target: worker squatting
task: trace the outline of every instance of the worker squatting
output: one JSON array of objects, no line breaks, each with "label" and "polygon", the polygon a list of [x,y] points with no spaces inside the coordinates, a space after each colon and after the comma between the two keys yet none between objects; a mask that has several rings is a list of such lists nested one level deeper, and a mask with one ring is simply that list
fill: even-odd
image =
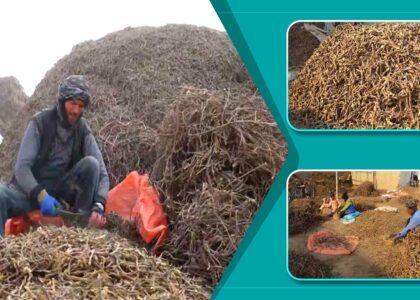
[{"label": "worker squatting", "polygon": [[86,120],[82,116],[85,109],[89,106],[90,100],[89,89],[86,79],[79,75],[71,75],[60,84],[58,90],[59,97],[56,105],[51,109],[37,113],[29,122],[22,140],[15,165],[13,178],[9,184],[0,184],[0,235],[4,235],[4,229],[7,219],[24,215],[28,212],[39,208],[43,216],[56,216],[60,211],[67,210],[74,212],[84,212],[89,218],[89,224],[94,227],[101,228],[105,225],[104,210],[109,189],[109,179],[100,150]]}]

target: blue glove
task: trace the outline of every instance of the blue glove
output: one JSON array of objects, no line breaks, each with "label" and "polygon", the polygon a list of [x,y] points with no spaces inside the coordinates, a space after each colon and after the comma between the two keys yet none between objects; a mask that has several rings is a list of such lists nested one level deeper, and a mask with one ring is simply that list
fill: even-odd
[{"label": "blue glove", "polygon": [[61,207],[60,203],[53,197],[46,193],[41,202],[40,206],[42,215],[51,216],[56,216],[57,214],[56,209],[60,207]]}]

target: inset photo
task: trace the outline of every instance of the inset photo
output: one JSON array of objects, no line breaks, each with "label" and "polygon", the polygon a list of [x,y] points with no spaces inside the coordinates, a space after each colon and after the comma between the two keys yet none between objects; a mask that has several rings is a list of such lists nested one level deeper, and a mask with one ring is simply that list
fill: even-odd
[{"label": "inset photo", "polygon": [[419,170],[368,171],[364,170],[341,171],[298,171],[290,176],[288,182],[288,266],[290,274],[297,279],[369,279],[420,279],[420,201]]},{"label": "inset photo", "polygon": [[292,24],[288,31],[288,118],[291,125],[298,129],[420,129],[420,22],[308,22],[304,21]]}]

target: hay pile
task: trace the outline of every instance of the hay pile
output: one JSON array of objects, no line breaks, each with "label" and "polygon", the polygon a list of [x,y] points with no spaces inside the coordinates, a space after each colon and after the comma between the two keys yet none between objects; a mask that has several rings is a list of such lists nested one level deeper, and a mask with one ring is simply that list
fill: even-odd
[{"label": "hay pile", "polygon": [[14,121],[19,111],[26,102],[27,102],[28,98],[24,92],[22,87],[16,78],[12,77],[4,77],[0,79],[0,108],[1,106],[0,115],[0,132],[3,134],[12,121]]},{"label": "hay pile", "polygon": [[14,121],[12,128],[3,134],[7,148],[0,152],[0,173],[6,180],[10,177],[17,150],[28,120],[35,113],[56,103],[58,83],[70,74],[83,74],[87,76],[91,87],[92,101],[91,109],[85,115],[95,134],[103,154],[112,184],[119,182],[124,178],[128,170],[150,171],[156,158],[155,143],[157,135],[155,131],[158,127],[166,111],[166,107],[178,96],[183,85],[191,85],[197,88],[205,88],[211,90],[227,89],[239,84],[255,90],[241,61],[227,35],[221,32],[201,27],[186,25],[169,25],[161,27],[150,27],[128,28],[108,35],[96,41],[88,41],[75,46],[70,54],[59,60],[38,85],[28,104],[21,113],[21,118]]},{"label": "hay pile", "polygon": [[199,281],[188,276],[162,259],[150,256],[143,250],[133,246],[130,242],[110,233],[93,231],[85,229],[49,227],[41,227],[36,230],[25,235],[0,240],[0,298],[49,299],[136,299],[140,298],[157,299],[209,299],[209,292],[202,287]]},{"label": "hay pile", "polygon": [[353,194],[356,196],[377,196],[379,195],[378,191],[375,190],[374,185],[372,182],[366,181],[362,183],[353,191]]},{"label": "hay pile", "polygon": [[397,278],[420,278],[420,229],[417,229],[416,231],[409,233],[402,243],[399,248],[399,254],[396,258],[395,262],[392,268],[390,273],[390,277]]},{"label": "hay pile", "polygon": [[320,45],[315,51],[295,80],[291,83],[289,93],[289,116],[292,124],[300,128],[420,128],[420,23],[377,23],[366,25],[357,25],[345,24],[338,26],[335,32]]},{"label": "hay pile", "polygon": [[259,96],[242,88],[237,90],[214,92],[201,89],[186,88],[184,92],[170,107],[159,129],[159,159],[155,166],[153,176],[165,197],[166,210],[173,227],[169,242],[166,246],[166,255],[179,262],[184,270],[209,280],[212,286],[216,284],[236,249],[285,158],[287,149],[273,120]]},{"label": "hay pile", "polygon": [[309,254],[299,253],[295,251],[289,251],[289,270],[294,277],[301,278],[332,278],[332,268],[313,256]]},{"label": "hay pile", "polygon": [[321,200],[317,201],[306,199],[295,199],[289,202],[288,215],[288,219],[289,235],[297,234],[308,231],[310,228],[314,227],[319,224],[322,219],[320,215],[319,207],[321,206],[322,202]]}]

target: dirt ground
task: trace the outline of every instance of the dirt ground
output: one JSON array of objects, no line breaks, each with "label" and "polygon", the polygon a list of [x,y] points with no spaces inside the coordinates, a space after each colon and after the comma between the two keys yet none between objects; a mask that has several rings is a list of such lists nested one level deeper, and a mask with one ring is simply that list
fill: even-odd
[{"label": "dirt ground", "polygon": [[[389,245],[386,242],[390,234],[396,233],[403,229],[406,223],[408,216],[405,210],[405,199],[404,197],[385,200],[379,196],[375,197],[355,197],[353,198],[358,206],[362,209],[362,214],[356,220],[356,222],[346,225],[330,217],[323,217],[321,222],[317,222],[310,228],[300,233],[289,236],[289,251],[294,251],[303,254],[309,254],[318,259],[327,266],[331,267],[332,278],[387,278],[399,252],[400,245]],[[357,235],[360,239],[358,247],[351,255],[343,256],[335,256],[318,254],[309,252],[306,247],[308,236],[313,233],[325,228],[339,235]],[[375,208],[380,206],[391,206],[399,209],[398,213],[374,211]],[[404,190],[413,198],[420,199],[420,188],[405,188]]]}]

